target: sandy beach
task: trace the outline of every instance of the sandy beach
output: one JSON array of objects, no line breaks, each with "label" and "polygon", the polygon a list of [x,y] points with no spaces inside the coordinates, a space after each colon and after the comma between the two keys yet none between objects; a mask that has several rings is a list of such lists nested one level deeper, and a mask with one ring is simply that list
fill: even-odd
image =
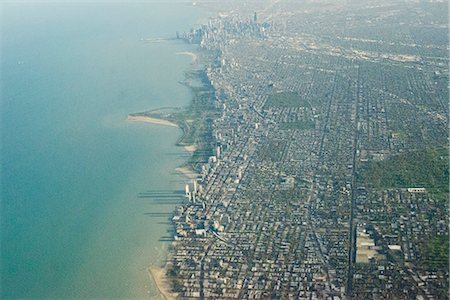
[{"label": "sandy beach", "polygon": [[187,55],[191,57],[192,58],[192,62],[191,62],[192,64],[196,63],[197,59],[197,55],[195,53],[191,52],[178,52],[175,54],[180,55]]},{"label": "sandy beach", "polygon": [[188,145],[184,146],[185,151],[192,153],[196,151],[197,149],[198,148],[194,145]]},{"label": "sandy beach", "polygon": [[137,122],[143,122],[148,123],[161,125],[166,126],[175,127],[179,127],[178,125],[169,121],[161,119],[145,116],[136,116],[128,115],[127,119],[128,121]]},{"label": "sandy beach", "polygon": [[161,295],[167,300],[173,300],[177,299],[177,294],[172,292],[170,287],[170,283],[167,279],[165,272],[166,272],[164,268],[158,267],[151,267],[148,269],[149,275],[153,280]]}]

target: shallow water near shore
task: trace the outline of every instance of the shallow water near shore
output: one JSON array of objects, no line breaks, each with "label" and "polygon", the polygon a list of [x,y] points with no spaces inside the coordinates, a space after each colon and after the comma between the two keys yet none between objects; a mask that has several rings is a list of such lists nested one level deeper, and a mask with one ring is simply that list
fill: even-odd
[{"label": "shallow water near shore", "polygon": [[158,240],[164,236],[170,236],[168,219],[175,206],[172,199],[168,205],[138,197],[139,193],[156,190],[170,192],[182,190],[185,178],[175,174],[175,168],[184,162],[186,151],[174,145],[181,134],[180,129],[148,124],[127,122],[127,114],[165,106],[187,106],[191,98],[189,89],[178,83],[184,80],[184,72],[191,68],[191,57],[176,53],[191,52],[196,49],[179,41],[147,42],[147,38],[174,37],[176,31],[188,31],[202,16],[202,11],[185,3],[173,2],[138,4],[114,3],[92,4],[72,2],[64,4],[27,2],[19,4],[2,4],[1,77],[1,232],[1,298],[160,298],[147,273],[147,266],[162,263],[168,243]]}]

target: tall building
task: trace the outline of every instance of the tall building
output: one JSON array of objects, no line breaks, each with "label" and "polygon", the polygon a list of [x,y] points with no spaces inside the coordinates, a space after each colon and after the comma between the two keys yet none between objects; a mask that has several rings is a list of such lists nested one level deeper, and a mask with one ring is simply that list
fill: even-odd
[{"label": "tall building", "polygon": [[220,158],[221,150],[220,146],[217,146],[216,149],[216,155],[219,159]]},{"label": "tall building", "polygon": [[187,183],[185,186],[185,194],[188,198],[189,196],[189,191],[190,193],[189,189],[189,185]]}]

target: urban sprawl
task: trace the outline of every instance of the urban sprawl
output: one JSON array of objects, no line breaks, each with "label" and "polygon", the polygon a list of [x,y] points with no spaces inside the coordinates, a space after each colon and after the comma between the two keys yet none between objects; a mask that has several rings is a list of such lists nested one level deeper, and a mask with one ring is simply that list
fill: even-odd
[{"label": "urban sprawl", "polygon": [[208,97],[213,114],[207,114],[203,121],[209,132],[209,152],[202,148],[193,154],[206,159],[193,161],[192,167],[199,175],[186,185],[183,205],[178,206],[173,217],[175,239],[167,265],[167,275],[180,298],[221,299],[448,299],[449,284],[448,253],[448,3],[441,1],[281,1],[198,3],[217,13],[208,23],[186,33],[177,33],[178,38],[198,45]]}]

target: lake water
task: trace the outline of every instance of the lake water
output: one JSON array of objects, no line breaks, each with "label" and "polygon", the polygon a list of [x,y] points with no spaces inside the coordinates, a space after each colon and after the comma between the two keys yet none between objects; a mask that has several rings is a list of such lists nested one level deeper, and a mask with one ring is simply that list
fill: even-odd
[{"label": "lake water", "polygon": [[1,166],[1,298],[159,298],[158,293],[147,273],[147,266],[162,263],[168,244],[160,241],[160,237],[169,235],[168,215],[158,214],[172,212],[175,204],[159,204],[147,198],[137,198],[138,193],[155,190],[182,191],[184,179],[173,172],[185,159],[183,150],[173,146],[181,133],[178,129],[148,124],[126,122],[126,114],[164,106],[187,106],[191,98],[190,90],[178,83],[191,66],[191,57],[175,53],[196,49],[179,41],[145,42],[142,38],[174,37],[176,31],[187,31],[202,19],[204,12],[189,4],[176,2],[144,3],[88,3],[70,1],[64,4],[28,2],[1,4]]}]

